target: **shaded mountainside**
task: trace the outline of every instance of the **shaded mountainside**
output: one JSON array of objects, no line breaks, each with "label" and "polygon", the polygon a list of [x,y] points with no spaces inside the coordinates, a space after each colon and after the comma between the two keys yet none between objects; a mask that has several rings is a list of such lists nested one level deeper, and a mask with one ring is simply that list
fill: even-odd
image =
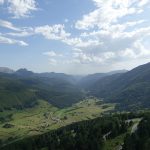
[{"label": "shaded mountainside", "polygon": [[0,108],[3,109],[8,109],[13,107],[20,108],[25,107],[29,107],[34,105],[38,99],[43,99],[50,102],[50,103],[56,105],[54,106],[62,107],[69,106],[73,103],[77,102],[83,98],[83,94],[80,89],[75,86],[74,84],[69,81],[62,78],[56,76],[50,77],[41,77],[31,72],[26,72],[28,71],[23,70],[23,74],[17,72],[13,74],[7,74],[1,73],[0,76]]},{"label": "shaded mountainside", "polygon": [[130,107],[130,106],[135,108],[144,107],[150,107],[150,63],[147,64],[143,65],[142,65],[133,69],[133,70],[126,72],[128,73],[119,74],[115,74],[107,77],[101,78],[103,79],[98,80],[91,85],[88,90],[89,90],[91,95],[95,95],[95,96],[103,98],[108,101],[120,103],[121,108],[126,108],[126,104],[129,109]]},{"label": "shaded mountainside", "polygon": [[116,70],[118,71],[114,71],[106,73],[97,73],[88,75],[84,77],[79,80],[78,85],[82,87],[83,88],[88,90],[88,88],[91,88],[89,87],[93,85],[96,84],[97,81],[104,78],[105,77],[106,77],[116,74],[120,73],[124,73],[128,71],[126,70]]}]

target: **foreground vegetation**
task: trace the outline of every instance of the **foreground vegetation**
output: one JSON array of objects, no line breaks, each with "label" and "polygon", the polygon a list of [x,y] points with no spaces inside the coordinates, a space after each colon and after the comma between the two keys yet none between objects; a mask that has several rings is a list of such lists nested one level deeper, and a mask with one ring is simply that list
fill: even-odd
[{"label": "foreground vegetation", "polygon": [[141,121],[138,126],[137,130],[131,134],[127,134],[124,140],[124,143],[123,150],[149,150],[150,148],[150,114],[146,114]]},{"label": "foreground vegetation", "polygon": [[26,109],[20,110],[13,109],[8,111],[0,112],[0,139],[3,144],[10,143],[19,139],[25,138],[30,136],[42,134],[49,131],[49,130],[53,130],[70,124],[74,122],[75,122],[92,119],[100,116],[103,112],[107,112],[114,109],[115,105],[116,104],[104,104],[102,103],[103,102],[93,98],[94,99],[89,99],[82,101],[79,103],[75,104],[71,107],[61,109],[49,104],[45,101],[39,100],[37,105],[35,107]]},{"label": "foreground vegetation", "polygon": [[38,103],[39,103],[36,107],[18,111],[16,109],[5,112],[1,112],[0,135],[0,145],[2,150],[71,150],[69,149],[78,150],[143,150],[149,150],[150,147],[149,142],[150,135],[149,133],[150,115],[149,111],[145,111],[134,113],[109,113],[115,108],[115,104],[105,104],[101,101],[93,98],[79,102],[71,107],[60,109],[51,105],[45,101],[39,100]]},{"label": "foreground vegetation", "polygon": [[[125,136],[129,133],[131,134],[131,130],[135,123],[136,122],[134,118],[139,118],[144,114],[115,114],[113,115],[108,115],[89,120],[77,122],[67,126],[39,135],[30,137],[13,143],[5,146],[0,149],[5,150],[35,150],[33,149],[40,150],[44,150],[42,149],[51,150],[71,150],[69,149],[76,150],[116,150],[116,148],[122,146],[123,142]],[[115,145],[110,144],[112,141]]]}]

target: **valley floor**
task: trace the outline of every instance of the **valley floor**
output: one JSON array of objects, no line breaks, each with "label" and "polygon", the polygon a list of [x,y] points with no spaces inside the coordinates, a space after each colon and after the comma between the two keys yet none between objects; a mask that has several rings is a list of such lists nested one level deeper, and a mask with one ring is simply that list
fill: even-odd
[{"label": "valley floor", "polygon": [[2,112],[0,112],[1,123],[0,124],[0,140],[4,143],[10,143],[17,140],[27,137],[44,133],[48,131],[62,127],[72,123],[75,122],[92,119],[100,116],[103,112],[108,112],[114,109],[115,105],[116,104],[103,104],[102,101],[95,99],[89,99],[82,101],[79,103],[75,104],[71,107],[66,108],[62,109],[57,108],[42,100],[38,100],[38,105],[33,108],[31,108],[23,110],[13,110]]}]

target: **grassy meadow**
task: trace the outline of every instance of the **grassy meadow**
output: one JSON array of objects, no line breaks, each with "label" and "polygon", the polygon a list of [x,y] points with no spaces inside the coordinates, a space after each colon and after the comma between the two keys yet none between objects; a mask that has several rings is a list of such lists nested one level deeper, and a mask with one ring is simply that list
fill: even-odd
[{"label": "grassy meadow", "polygon": [[39,100],[37,105],[35,107],[22,110],[15,110],[17,109],[0,112],[0,116],[1,120],[0,125],[0,140],[1,140],[7,143],[26,137],[34,135],[41,134],[48,131],[59,128],[60,127],[65,126],[74,122],[76,122],[84,120],[92,119],[101,115],[102,113],[110,111],[114,109],[115,105],[116,104],[103,104],[103,102],[99,100],[93,98],[91,99],[87,99],[75,104],[71,107],[69,107],[61,109],[53,106],[47,102],[42,100]]}]

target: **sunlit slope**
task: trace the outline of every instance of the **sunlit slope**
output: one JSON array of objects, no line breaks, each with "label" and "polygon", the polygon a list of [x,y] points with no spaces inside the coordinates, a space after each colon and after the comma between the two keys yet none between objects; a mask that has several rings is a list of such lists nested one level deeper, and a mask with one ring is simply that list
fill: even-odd
[{"label": "sunlit slope", "polygon": [[[84,120],[88,120],[94,118],[95,118],[101,115],[101,113],[110,111],[114,109],[115,105],[116,104],[104,104],[96,99],[89,99],[84,101],[83,101],[72,106],[67,108],[61,109],[49,104],[45,101],[42,100],[38,101],[38,105],[35,106],[35,107],[22,110],[19,111],[15,109],[3,112],[0,113],[0,139],[1,139],[7,142],[13,141],[17,139],[22,138],[29,136],[43,133],[50,130],[59,128],[60,127],[65,126],[74,122],[76,122]],[[6,127],[9,126],[10,124],[10,127]]]}]

